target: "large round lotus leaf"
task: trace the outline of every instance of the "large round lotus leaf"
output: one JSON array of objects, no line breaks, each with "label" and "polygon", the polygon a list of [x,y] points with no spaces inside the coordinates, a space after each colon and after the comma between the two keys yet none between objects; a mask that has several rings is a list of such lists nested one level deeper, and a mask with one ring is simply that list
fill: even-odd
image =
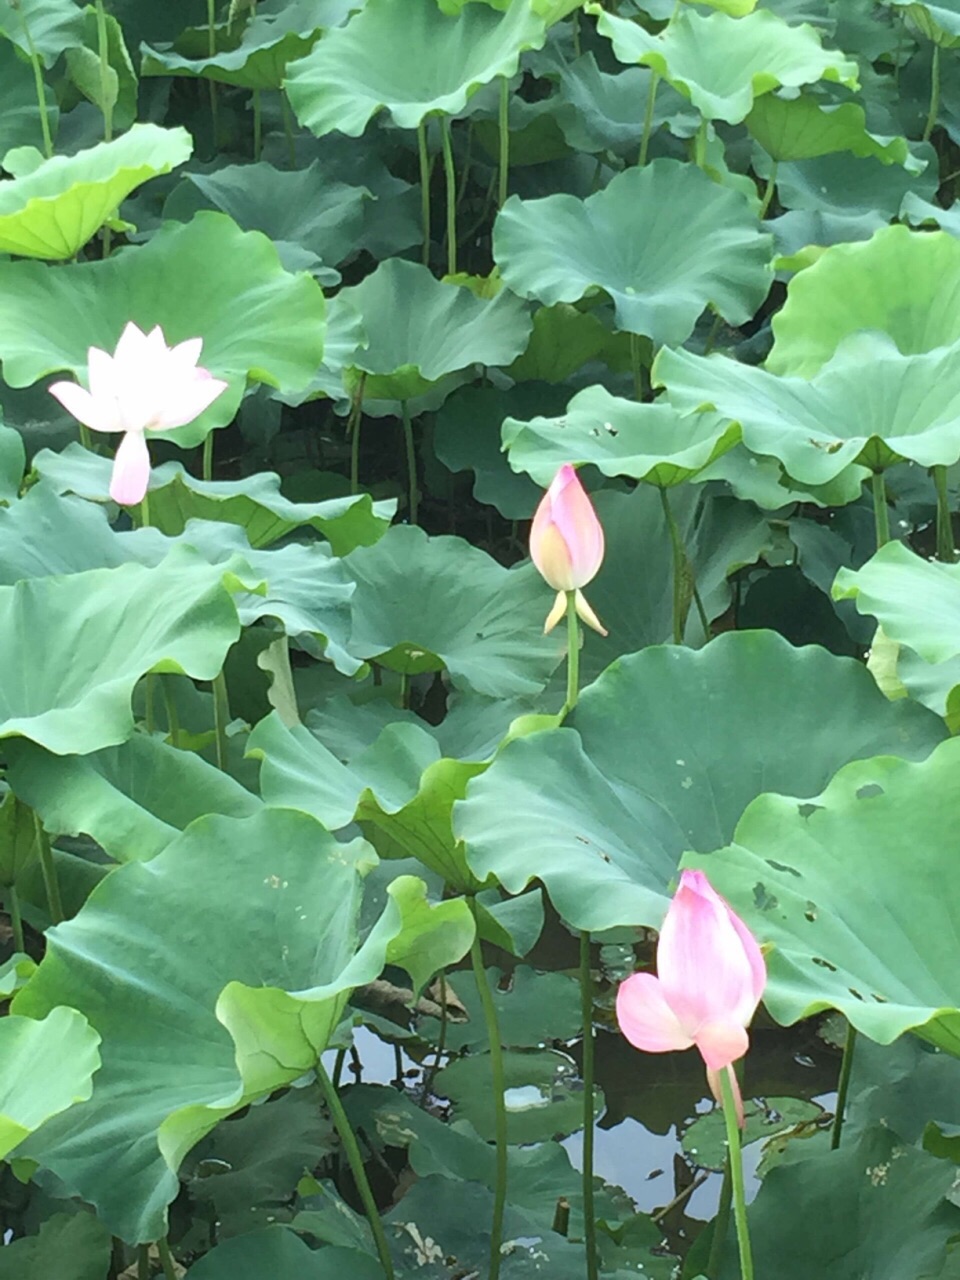
[{"label": "large round lotus leaf", "polygon": [[859,613],[875,616],[889,639],[910,647],[929,663],[942,663],[960,655],[960,565],[950,565],[920,557],[899,541],[890,541],[858,570],[843,568],[837,575],[833,588],[834,599],[854,599]]},{"label": "large round lotus leaf", "polygon": [[[135,683],[149,670],[181,672],[201,680],[213,680],[241,629],[227,581],[230,576],[223,566],[210,566],[184,547],[154,570],[131,564],[62,577],[31,580],[0,589],[0,665],[6,673],[0,692],[0,737],[24,736],[56,754],[82,754],[124,742],[134,728],[130,704]],[[43,637],[42,646],[24,643],[24,636]]]},{"label": "large round lotus leaf", "polygon": [[506,12],[497,12],[484,3],[468,3],[456,17],[440,14],[435,0],[372,0],[343,27],[329,32],[307,57],[290,66],[285,88],[300,122],[320,137],[334,130],[355,138],[363,133],[371,117],[384,108],[401,128],[415,128],[431,111],[457,115],[480,85],[517,73],[521,51],[543,46],[547,27],[529,0],[513,0]]},{"label": "large round lotus leaf", "polygon": [[[784,208],[819,213],[828,218],[845,220],[850,233],[845,238],[851,241],[869,238],[859,234],[859,226],[872,216],[877,220],[870,233],[885,226],[897,215],[903,201],[911,193],[932,200],[938,187],[938,165],[930,143],[910,143],[910,151],[915,163],[903,167],[884,163],[875,157],[855,157],[848,153],[835,152],[809,159],[780,163],[776,176],[778,201]],[[755,158],[755,169],[769,169],[770,160],[760,152]],[[844,227],[842,221],[833,223],[838,232]]]},{"label": "large round lotus leaf", "polygon": [[860,1032],[885,1045],[913,1029],[951,1053],[960,1054],[960,986],[955,953],[958,907],[956,888],[956,833],[960,817],[960,796],[954,783],[960,757],[960,742],[951,738],[920,764],[890,757],[856,762],[840,772],[823,793],[806,804],[782,795],[765,795],[749,808],[736,828],[735,843],[710,856],[690,855],[684,864],[705,867],[712,881],[743,916],[760,941],[773,944],[767,958],[769,978],[763,1001],[773,1016],[786,1026],[827,1007],[839,1009]]},{"label": "large round lotus leaf", "polygon": [[867,130],[865,109],[855,101],[838,104],[823,103],[809,93],[790,99],[769,93],[757,100],[744,123],[757,142],[778,162],[802,160],[837,152],[850,152],[857,157],[874,157],[886,164],[906,165],[915,171],[924,166],[912,156],[906,139],[902,137],[884,137]]},{"label": "large round lotus leaf", "polygon": [[625,63],[641,63],[651,67],[694,104],[706,119],[738,124],[748,115],[755,99],[779,86],[796,88],[824,79],[857,86],[857,64],[835,51],[823,49],[817,32],[809,24],[791,25],[772,12],[762,10],[737,19],[720,12],[704,15],[684,8],[660,35],[652,35],[637,23],[605,12],[597,4],[589,6],[598,16],[598,31],[612,40],[616,58]]},{"label": "large round lotus leaf", "polygon": [[901,224],[879,230],[868,242],[832,246],[809,268],[799,273],[790,283],[785,304],[773,319],[774,345],[765,365],[771,372],[809,377],[828,361],[846,335],[868,329],[886,332],[904,354],[922,353],[960,341],[960,241],[945,232],[914,232]]},{"label": "large round lotus leaf", "polygon": [[383,1272],[377,1259],[358,1250],[341,1247],[311,1248],[293,1231],[279,1225],[272,1225],[256,1231],[248,1231],[225,1240],[194,1263],[186,1273],[185,1280],[263,1280],[267,1275],[273,1280],[382,1280]]},{"label": "large round lotus leaf", "polygon": [[906,11],[912,25],[929,39],[945,48],[953,48],[960,44],[960,3],[956,0],[938,0],[935,4],[918,0],[884,0],[892,7]]},{"label": "large round lotus leaf", "polygon": [[[394,501],[373,502],[364,494],[309,503],[294,503],[282,495],[279,476],[271,472],[259,472],[238,481],[204,481],[194,478],[176,461],[152,469],[148,491],[151,525],[171,537],[182,533],[190,520],[221,521],[242,526],[252,548],[267,547],[298,528],[312,528],[328,539],[334,555],[344,555],[356,547],[375,543],[386,530],[395,508]],[[58,493],[73,493],[95,502],[107,502],[112,462],[72,444],[59,454],[44,450],[34,458],[34,467]]]},{"label": "large round lotus leaf", "polygon": [[290,1082],[312,1067],[340,1017],[351,988],[377,978],[388,958],[402,967],[452,963],[463,954],[463,933],[450,935],[451,924],[468,910],[461,901],[428,907],[420,880],[404,876],[390,885],[387,907],[362,946],[356,929],[364,874],[374,856],[363,840],[340,846],[315,820],[302,813],[266,809],[245,821],[210,816],[195,823],[152,862],[127,864],[103,880],[74,919],[48,932],[46,956],[28,987],[19,992],[17,1011],[40,1017],[57,1004],[68,1003],[86,1016],[102,1037],[102,1061],[90,1101],[45,1126],[23,1149],[93,1205],[110,1229],[132,1243],[164,1236],[166,1206],[178,1192],[177,1169],[184,1154],[224,1116]]},{"label": "large round lotus leaf", "polygon": [[242,818],[258,811],[262,803],[226,773],[210,765],[193,752],[175,749],[158,738],[135,733],[126,743],[81,756],[56,756],[26,740],[6,743],[7,780],[15,794],[39,814],[47,830],[56,835],[90,835],[115,861],[147,860],[162,852],[191,821],[211,812]]},{"label": "large round lotus leaf", "polygon": [[153,124],[137,124],[119,138],[67,156],[53,156],[28,175],[0,185],[0,252],[34,258],[63,260],[72,258],[108,220],[131,191],[152,177],[167,173],[190,158],[193,142],[184,128],[165,129]]},{"label": "large round lotus leaf", "polygon": [[921,354],[903,355],[886,334],[868,333],[847,338],[827,363],[810,378],[782,376],[723,356],[702,357],[682,350],[660,352],[654,367],[652,379],[668,388],[668,400],[684,413],[709,408],[740,424],[744,443],[756,454],[778,457],[787,473],[803,483],[823,484],[835,478],[852,462],[877,471],[905,458],[925,466],[950,465],[960,459],[960,343]]},{"label": "large round lotus leaf", "polygon": [[[0,46],[0,159],[12,148],[24,146],[42,148],[43,138],[35,82],[30,64],[19,56],[11,43],[3,42]],[[54,137],[56,133],[58,111],[55,96],[46,87],[47,115]]]},{"label": "large round lotus leaf", "polygon": [[605,476],[627,476],[666,488],[682,483],[739,442],[739,426],[725,417],[709,413],[681,414],[667,404],[644,404],[613,396],[601,386],[591,386],[574,395],[565,414],[554,418],[538,417],[525,423],[508,416],[502,427],[503,444],[514,470],[529,473],[540,486],[546,487],[564,463],[593,464]]},{"label": "large round lotus leaf", "polygon": [[386,260],[359,285],[343,290],[339,296],[359,311],[366,340],[353,357],[352,368],[365,372],[365,396],[372,399],[403,400],[422,395],[440,378],[474,364],[507,365],[525,349],[532,330],[532,319],[523,304],[505,289],[492,298],[479,298],[466,288],[436,280],[427,267],[393,258]]},{"label": "large round lotus leaf", "polygon": [[209,30],[196,28],[185,31],[171,48],[142,47],[141,75],[198,77],[254,90],[281,89],[288,62],[308,54],[326,28],[338,26],[357,5],[357,0],[285,0],[283,7],[265,4],[253,9],[253,16],[244,28],[238,40],[228,34],[234,29],[229,24],[215,33],[219,49],[209,56]]},{"label": "large round lotus leaf", "polygon": [[232,421],[248,379],[292,391],[307,385],[323,355],[324,300],[320,287],[306,275],[292,276],[283,270],[273,245],[259,232],[244,233],[223,214],[201,212],[188,225],[167,224],[143,247],[128,249],[105,260],[51,267],[38,262],[0,262],[0,354],[5,382],[14,387],[26,387],[48,374],[63,371],[80,376],[86,369],[89,345],[112,352],[125,325],[132,319],[146,330],[160,324],[169,343],[202,336],[201,364],[230,385],[193,424],[162,434],[188,448],[200,443],[210,430]]},{"label": "large round lotus leaf", "polygon": [[708,303],[731,324],[741,324],[752,316],[770,289],[772,240],[760,231],[758,221],[743,196],[715,184],[695,166],[661,158],[642,169],[632,168],[614,177],[606,188],[583,200],[563,193],[525,202],[511,196],[499,214],[494,229],[494,254],[506,284],[515,292],[548,304],[576,301],[600,287],[613,298],[618,328],[650,337],[657,343],[682,343],[690,334]]},{"label": "large round lotus leaf", "polygon": [[4,1159],[27,1137],[52,1117],[89,1098],[92,1091],[92,1079],[100,1064],[98,1049],[100,1037],[74,1008],[55,1007],[42,1020],[13,1016],[0,1019],[0,1155]]},{"label": "large round lotus leaf", "polygon": [[510,892],[517,892],[535,878],[542,880],[559,912],[572,927],[596,931],[617,926],[659,926],[681,853],[686,849],[711,850],[728,839],[747,804],[765,790],[805,796],[817,793],[842,763],[887,751],[922,759],[944,735],[942,723],[928,711],[905,702],[888,703],[861,664],[814,647],[796,649],[771,632],[730,632],[698,651],[666,645],[623,657],[583,693],[569,728],[538,733],[509,743],[454,810],[454,827],[467,844],[467,860],[478,878],[493,873]]},{"label": "large round lotus leaf", "polygon": [[73,0],[0,0],[0,34],[29,58],[33,49],[38,54],[44,67],[50,68],[65,50],[82,45],[84,37],[84,14]]},{"label": "large round lotus leaf", "polygon": [[[653,72],[645,68],[627,68],[614,75],[600,71],[592,51],[561,68],[561,77],[555,107],[556,119],[568,144],[578,150],[596,153],[612,150],[619,154],[635,155],[638,147],[638,102],[646,102]],[[656,130],[676,113],[677,97],[671,93],[672,102],[666,103],[667,94],[659,94],[651,125]]]},{"label": "large round lotus leaf", "polygon": [[409,675],[447,669],[454,681],[493,697],[523,696],[540,692],[558,662],[562,643],[555,635],[543,636],[543,624],[553,596],[531,565],[506,570],[484,552],[453,536],[430,537],[414,526],[393,526],[375,547],[359,549],[346,558],[347,568],[358,584],[353,600],[353,627],[348,648],[358,659],[375,659],[382,665]]}]

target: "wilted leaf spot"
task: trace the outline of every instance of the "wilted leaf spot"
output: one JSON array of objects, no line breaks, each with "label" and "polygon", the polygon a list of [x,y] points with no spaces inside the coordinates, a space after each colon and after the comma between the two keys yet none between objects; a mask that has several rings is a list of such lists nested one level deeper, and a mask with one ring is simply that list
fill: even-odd
[{"label": "wilted leaf spot", "polygon": [[817,908],[815,903],[808,901],[804,913],[805,919],[809,922],[815,922],[817,918]]},{"label": "wilted leaf spot", "polygon": [[884,790],[879,784],[873,783],[862,785],[855,793],[858,799],[867,799],[884,794]]},{"label": "wilted leaf spot", "polygon": [[816,812],[823,808],[823,806],[811,803],[803,803],[798,806],[798,815],[804,819],[808,819]]},{"label": "wilted leaf spot", "polygon": [[795,868],[786,864],[781,863],[772,859],[766,859],[768,865],[778,871],[789,874],[799,878],[801,877],[801,873]]},{"label": "wilted leaf spot", "polygon": [[861,1001],[865,998],[855,989],[849,986],[848,990],[853,997]]},{"label": "wilted leaf spot", "polygon": [[827,969],[831,972],[837,972],[837,967],[830,962],[820,957],[812,957],[812,962],[819,966]]},{"label": "wilted leaf spot", "polygon": [[775,909],[779,904],[777,898],[768,892],[765,886],[762,882],[757,882],[754,887],[753,894],[755,907],[759,910],[765,911]]}]

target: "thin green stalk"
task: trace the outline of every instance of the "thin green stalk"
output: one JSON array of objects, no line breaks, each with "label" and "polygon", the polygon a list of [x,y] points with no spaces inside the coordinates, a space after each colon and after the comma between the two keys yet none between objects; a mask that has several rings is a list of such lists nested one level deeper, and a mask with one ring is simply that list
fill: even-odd
[{"label": "thin green stalk", "polygon": [[568,637],[567,670],[567,689],[566,700],[560,715],[565,716],[573,710],[578,700],[579,684],[579,676],[580,638],[579,621],[576,610],[576,591],[566,592],[567,608],[566,612]]},{"label": "thin green stalk", "polygon": [[673,513],[666,488],[660,487],[659,490],[665,519],[670,537],[673,562],[673,643],[683,644],[683,634],[686,615],[685,588],[689,581],[690,569],[687,555],[676,520]]},{"label": "thin green stalk", "polygon": [[937,559],[952,564],[956,562],[956,552],[947,484],[947,466],[939,465],[931,468],[937,495],[937,520],[936,525],[937,547]]},{"label": "thin green stalk", "polygon": [[339,1089],[344,1064],[346,1057],[346,1049],[339,1049],[336,1053],[332,1078],[332,1082],[334,1089]]},{"label": "thin green stalk", "polygon": [[585,1245],[587,1270],[587,1280],[598,1280],[598,1262],[593,1178],[594,1160],[594,1042],[592,977],[590,965],[590,935],[588,931],[580,931],[580,966],[579,973],[583,1027],[582,1074],[584,1092],[582,1176]]},{"label": "thin green stalk", "polygon": [[449,1019],[447,988],[445,971],[441,970],[439,975],[440,991],[440,1010],[439,1029],[436,1053],[432,1065],[425,1073],[421,1106],[425,1108],[433,1086],[433,1082],[445,1052]]},{"label": "thin green stalk", "polygon": [[725,1162],[717,1213],[714,1220],[710,1251],[705,1271],[708,1280],[717,1280],[729,1228],[729,1222],[733,1196],[730,1153],[728,1149]]},{"label": "thin green stalk", "polygon": [[145,1244],[137,1247],[137,1280],[150,1280],[151,1272],[149,1253],[149,1246]]},{"label": "thin green stalk", "polygon": [[715,316],[708,334],[704,349],[704,354],[707,355],[711,354],[723,323],[723,318],[718,311]]},{"label": "thin green stalk", "polygon": [[80,422],[79,427],[79,437],[82,447],[92,452],[95,452],[93,439],[89,428]]},{"label": "thin green stalk", "polygon": [[262,125],[261,92],[258,88],[253,90],[252,95],[253,119],[253,155],[256,162],[260,161],[262,153]]},{"label": "thin green stalk", "polygon": [[[218,102],[215,80],[208,80],[208,85],[213,143],[213,148],[216,152],[219,135]],[[216,0],[207,0],[208,52],[208,56],[212,59],[216,54]]]},{"label": "thin green stalk", "polygon": [[350,439],[350,494],[357,494],[359,490],[359,465],[360,433],[366,376],[364,371],[360,376],[352,397],[350,412],[347,423],[347,433]]},{"label": "thin green stalk", "polygon": [[12,884],[8,888],[5,895],[5,904],[10,918],[15,950],[21,953],[25,951],[25,946],[22,917],[18,893],[16,886]]},{"label": "thin green stalk", "polygon": [[52,136],[47,111],[42,65],[34,43],[23,7],[18,5],[24,35],[33,72],[35,87],[39,110],[40,122],[44,145],[44,153],[47,159],[52,157],[54,152]]},{"label": "thin green stalk", "polygon": [[210,482],[213,478],[214,433],[214,432],[211,429],[205,437],[203,442],[202,465],[202,478],[204,482]]},{"label": "thin green stalk", "polygon": [[216,755],[218,767],[223,771],[227,771],[228,751],[227,726],[230,720],[230,711],[228,693],[225,676],[222,670],[212,681],[212,687],[214,706],[214,716],[216,740]]},{"label": "thin green stalk", "polygon": [[155,732],[155,694],[157,677],[156,673],[150,672],[146,674],[144,690],[145,702],[144,727],[149,736]]},{"label": "thin green stalk", "polygon": [[573,32],[572,30],[574,54],[575,58],[579,58],[581,54],[580,10],[575,8],[572,17]]},{"label": "thin green stalk", "polygon": [[456,197],[456,174],[452,146],[451,127],[449,117],[440,115],[443,160],[445,173],[447,217],[446,224],[447,256],[447,275],[455,275],[457,271]]},{"label": "thin green stalk", "polygon": [[854,1058],[857,1035],[856,1029],[848,1023],[839,1078],[836,1108],[831,1134],[831,1149],[838,1149],[840,1145],[845,1112]]},{"label": "thin green stalk", "polygon": [[759,217],[762,221],[766,216],[775,193],[778,170],[778,164],[774,160],[771,170],[764,192],[759,213]]},{"label": "thin green stalk", "polygon": [[180,743],[180,733],[179,718],[174,695],[172,682],[174,678],[171,674],[164,673],[159,676],[163,693],[168,729],[168,735],[171,746],[179,749]]},{"label": "thin green stalk", "polygon": [[409,410],[409,403],[405,400],[401,400],[401,406],[408,478],[409,523],[416,525],[418,518],[418,491],[415,448],[412,423]]},{"label": "thin green stalk", "polygon": [[694,162],[702,171],[705,167],[708,123],[706,118],[703,118],[695,136],[694,149]]},{"label": "thin green stalk", "polygon": [[746,1213],[746,1204],[739,1128],[733,1091],[728,1070],[721,1070],[720,1077],[723,1110],[726,1129],[733,1195],[734,1218],[736,1223],[742,1280],[753,1280],[754,1274],[751,1248]]},{"label": "thin green stalk", "polygon": [[490,1256],[488,1280],[498,1280],[500,1270],[504,1212],[506,1203],[508,1143],[505,1097],[505,1079],[500,1031],[493,998],[484,968],[478,928],[471,947],[471,960],[475,979],[483,1011],[490,1051],[494,1096],[496,1152],[496,1186],[490,1238]]},{"label": "thin green stalk", "polygon": [[929,111],[922,136],[922,141],[928,142],[936,124],[939,109],[941,88],[940,63],[940,45],[935,43],[933,49],[933,55],[931,69],[931,87]]},{"label": "thin green stalk", "polygon": [[280,94],[284,131],[287,143],[288,159],[291,170],[296,169],[297,165],[296,146],[294,127],[294,116],[286,92],[281,89]]},{"label": "thin green stalk", "polygon": [[652,127],[655,107],[655,103],[660,77],[656,71],[651,71],[651,75],[644,120],[642,136],[638,159],[638,165],[642,168],[647,162],[649,145],[652,134]]},{"label": "thin green stalk", "polygon": [[[105,8],[102,0],[96,0],[96,18],[97,26],[101,106],[104,120],[104,141],[109,142],[113,136],[113,101],[108,90],[109,72],[109,50]],[[109,226],[104,226],[102,234],[102,257],[110,257],[112,234]]]},{"label": "thin green stalk", "polygon": [[149,527],[150,521],[149,498],[149,492],[146,491],[139,507],[140,515],[140,526],[144,528]]},{"label": "thin green stalk", "polygon": [[498,207],[502,208],[507,199],[508,189],[510,138],[509,131],[509,82],[506,76],[500,78],[499,121],[499,171]]},{"label": "thin green stalk", "polygon": [[635,333],[630,333],[630,345],[631,367],[633,376],[635,400],[642,401],[644,392],[643,381],[643,372],[640,342],[640,336]]},{"label": "thin green stalk", "polygon": [[53,924],[60,924],[65,919],[57,872],[49,839],[38,814],[34,812],[35,835],[37,843],[42,876],[50,915]]},{"label": "thin green stalk", "polygon": [[883,471],[875,471],[872,477],[872,486],[876,536],[876,544],[877,550],[890,541],[889,516],[886,493],[885,479]]},{"label": "thin green stalk", "polygon": [[156,1243],[157,1248],[165,1280],[177,1280],[177,1274],[173,1257],[166,1238],[161,1238]]},{"label": "thin green stalk", "polygon": [[405,672],[400,673],[399,700],[399,708],[408,711],[410,703],[410,694],[409,675]]},{"label": "thin green stalk", "polygon": [[423,265],[429,265],[431,230],[430,186],[431,173],[427,141],[426,120],[421,120],[417,128],[421,194],[421,214],[423,234],[422,259]]},{"label": "thin green stalk", "polygon": [[366,1172],[357,1139],[338,1095],[321,1061],[317,1061],[316,1069],[318,1078],[323,1089],[330,1114],[338,1133],[359,1194],[365,1210],[382,1269],[389,1280],[394,1280],[395,1274],[383,1225]]}]

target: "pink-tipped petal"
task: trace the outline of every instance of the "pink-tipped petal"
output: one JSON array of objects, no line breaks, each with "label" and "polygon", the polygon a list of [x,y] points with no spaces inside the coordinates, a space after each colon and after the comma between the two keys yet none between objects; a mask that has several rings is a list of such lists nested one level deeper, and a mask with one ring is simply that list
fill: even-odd
[{"label": "pink-tipped petal", "polygon": [[548,490],[552,519],[568,549],[572,568],[572,587],[586,586],[595,576],[603,560],[604,548],[603,531],[592,504],[573,467],[566,463],[560,470]]},{"label": "pink-tipped petal", "polygon": [[754,1011],[761,999],[767,982],[767,971],[764,957],[759,944],[744,922],[721,897],[732,924],[740,939],[751,970],[752,982],[752,995]]},{"label": "pink-tipped petal", "polygon": [[115,401],[95,398],[92,394],[75,382],[61,381],[51,385],[48,390],[67,410],[84,425],[93,430],[107,432],[123,430],[119,417]]},{"label": "pink-tipped petal", "polygon": [[557,595],[554,603],[545,621],[544,628],[544,635],[552,631],[565,615],[566,609],[566,594],[561,590]]},{"label": "pink-tipped petal", "polygon": [[124,435],[116,451],[110,486],[110,497],[120,505],[133,506],[141,502],[147,490],[150,474],[150,461],[148,447],[142,431],[131,431]]},{"label": "pink-tipped petal", "polygon": [[608,631],[600,622],[592,608],[586,600],[581,590],[577,589],[575,595],[576,612],[583,622],[603,636],[608,636]]},{"label": "pink-tipped petal", "polygon": [[686,1033],[666,1000],[659,979],[648,973],[633,974],[619,985],[616,1001],[616,1013],[619,1026],[626,1038],[636,1047],[647,1052],[659,1053],[690,1048],[694,1042]]},{"label": "pink-tipped petal", "polygon": [[743,1026],[736,1022],[718,1022],[706,1022],[699,1029],[694,1039],[708,1069],[719,1070],[730,1065],[745,1055],[749,1047],[749,1037]]}]

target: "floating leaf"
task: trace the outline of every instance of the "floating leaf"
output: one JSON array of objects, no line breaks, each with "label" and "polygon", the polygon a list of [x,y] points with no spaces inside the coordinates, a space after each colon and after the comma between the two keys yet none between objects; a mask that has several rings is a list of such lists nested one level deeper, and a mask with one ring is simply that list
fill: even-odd
[{"label": "floating leaf", "polygon": [[[822,1108],[807,1100],[789,1097],[768,1097],[759,1102],[752,1100],[744,1103],[745,1122],[741,1135],[741,1142],[744,1147],[756,1141],[772,1138],[801,1124],[808,1124],[824,1115]],[[726,1131],[723,1110],[719,1108],[698,1117],[683,1133],[682,1146],[685,1154],[697,1167],[719,1172],[723,1172],[727,1152]]]},{"label": "floating leaf", "polygon": [[615,175],[606,188],[583,200],[564,193],[526,202],[512,196],[498,215],[494,230],[494,254],[506,284],[523,297],[534,297],[547,304],[576,301],[600,287],[612,297],[618,328],[650,337],[657,343],[681,343],[688,337],[708,303],[731,324],[742,324],[754,314],[770,287],[771,244],[743,197],[712,182],[703,172],[692,166],[665,159]]},{"label": "floating leaf", "polygon": [[453,115],[462,111],[477,88],[497,78],[515,75],[522,50],[542,47],[547,28],[528,0],[513,0],[506,12],[497,12],[484,3],[468,3],[456,17],[439,14],[436,0],[368,0],[364,8],[343,27],[329,32],[308,57],[290,65],[285,87],[300,122],[320,137],[335,130],[354,138],[360,136],[373,116],[385,108],[397,126],[412,130],[432,111]]},{"label": "floating leaf", "polygon": [[701,651],[663,645],[625,656],[583,692],[569,728],[536,733],[509,743],[454,809],[454,828],[467,845],[467,861],[479,879],[493,874],[509,892],[518,892],[534,878],[541,879],[559,913],[575,928],[597,931],[622,925],[659,926],[683,849],[709,850],[724,842],[749,802],[762,791],[781,790],[796,795],[814,795],[843,762],[889,751],[920,759],[945,735],[942,724],[932,714],[907,702],[887,703],[861,665],[814,647],[795,649],[771,632],[734,632],[720,636]]}]

